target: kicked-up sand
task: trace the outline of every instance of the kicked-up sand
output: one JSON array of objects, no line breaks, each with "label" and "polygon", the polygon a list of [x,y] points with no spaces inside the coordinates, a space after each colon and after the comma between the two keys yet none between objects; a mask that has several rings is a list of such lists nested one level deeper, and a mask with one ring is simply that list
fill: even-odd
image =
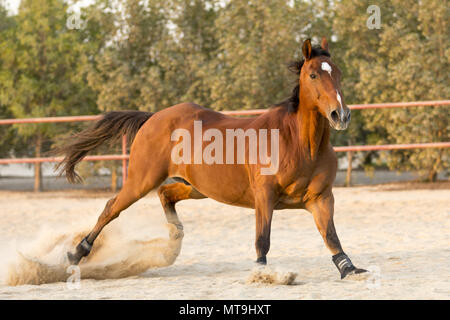
[{"label": "kicked-up sand", "polygon": [[340,280],[339,275],[309,213],[303,210],[284,210],[275,212],[272,225],[271,245],[267,267],[258,267],[255,263],[253,210],[228,206],[209,199],[183,201],[176,206],[184,226],[183,232],[167,223],[158,198],[152,193],[126,210],[103,230],[88,259],[84,259],[78,268],[68,267],[65,255],[94,225],[106,202],[112,195],[104,193],[68,192],[45,192],[41,194],[0,191],[0,299],[450,299],[450,192],[449,188],[433,189],[388,188],[389,186],[369,187],[335,188],[335,223],[343,248],[356,266],[370,270],[370,274],[358,279]]}]

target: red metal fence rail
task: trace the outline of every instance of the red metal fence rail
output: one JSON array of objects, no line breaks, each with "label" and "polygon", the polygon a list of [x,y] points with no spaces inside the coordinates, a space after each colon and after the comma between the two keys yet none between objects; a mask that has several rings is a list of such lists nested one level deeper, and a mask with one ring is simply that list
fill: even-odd
[{"label": "red metal fence rail", "polygon": [[[427,143],[405,144],[375,145],[351,146],[342,146],[334,147],[336,152],[362,151],[383,150],[412,149],[435,148],[446,148],[450,147],[450,141],[448,142],[433,142]],[[36,118],[14,119],[0,119],[0,125],[36,123],[55,123],[68,122],[91,121],[99,120],[102,115],[90,115],[88,116],[76,116],[54,117]],[[442,100],[438,101],[425,101],[375,104],[349,105],[348,107],[353,110],[372,109],[408,107],[427,106],[437,107],[450,105],[450,100]],[[127,141],[125,135],[122,139],[122,155],[105,155],[87,156],[82,160],[87,161],[114,160],[122,160],[122,183],[125,182],[127,174],[127,161],[130,157],[127,153]],[[50,157],[44,158],[24,158],[0,159],[0,164],[27,163],[58,162],[63,159],[60,157]],[[256,109],[254,110],[228,111],[220,111],[225,114],[235,116],[245,116],[258,115],[267,111],[267,109]]]}]

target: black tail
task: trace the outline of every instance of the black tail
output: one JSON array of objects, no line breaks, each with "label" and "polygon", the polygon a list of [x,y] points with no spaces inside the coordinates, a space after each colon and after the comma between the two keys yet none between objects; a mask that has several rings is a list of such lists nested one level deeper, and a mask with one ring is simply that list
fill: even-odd
[{"label": "black tail", "polygon": [[65,173],[69,182],[73,183],[82,180],[75,171],[75,166],[90,152],[106,142],[110,142],[116,140],[126,134],[129,141],[132,141],[142,125],[153,115],[153,113],[137,111],[112,111],[104,114],[102,118],[91,127],[71,137],[68,144],[53,151],[56,154],[64,155],[66,157],[58,164],[57,169],[61,174]]}]

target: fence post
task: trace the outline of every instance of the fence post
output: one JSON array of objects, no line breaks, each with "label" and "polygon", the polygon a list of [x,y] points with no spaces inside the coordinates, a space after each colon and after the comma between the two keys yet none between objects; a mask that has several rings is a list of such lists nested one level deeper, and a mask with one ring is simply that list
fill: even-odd
[{"label": "fence post", "polygon": [[111,169],[111,192],[115,193],[117,190],[117,170],[116,163],[113,161]]},{"label": "fence post", "polygon": [[352,183],[352,163],[353,153],[352,151],[348,151],[347,154],[348,164],[346,176],[346,181],[345,183],[346,187],[350,187]]},{"label": "fence post", "polygon": [[[124,186],[127,176],[127,161],[128,160],[124,159],[122,161],[122,187]],[[122,137],[122,155],[126,155],[127,153],[127,137],[128,136],[124,135]]]},{"label": "fence post", "polygon": [[[40,192],[43,190],[42,175],[42,163],[38,162],[34,164],[34,191],[36,192]],[[41,156],[42,140],[41,135],[42,134],[38,133],[35,143],[35,157],[39,158]]]}]

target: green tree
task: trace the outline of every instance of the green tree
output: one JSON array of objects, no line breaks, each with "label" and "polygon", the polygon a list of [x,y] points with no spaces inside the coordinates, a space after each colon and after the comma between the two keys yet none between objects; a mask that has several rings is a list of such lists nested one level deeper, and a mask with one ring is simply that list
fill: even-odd
[{"label": "green tree", "polygon": [[216,20],[215,27],[219,44],[216,58],[211,68],[214,72],[211,76],[211,97],[213,101],[213,107],[218,110],[267,108],[287,96],[293,84],[285,67],[285,63],[291,60],[300,47],[299,43],[300,39],[296,39],[295,29],[300,30],[306,26],[307,22],[303,21],[302,25],[295,24],[292,13],[293,9],[285,2],[276,1],[250,2],[243,0],[236,0],[228,3],[220,12],[219,16]]},{"label": "green tree", "polygon": [[[115,26],[108,29],[106,36],[108,40],[101,52],[95,58],[95,67],[89,72],[89,84],[98,94],[97,104],[102,111],[126,109],[136,109],[157,110],[162,108],[159,104],[163,103],[165,98],[163,94],[157,96],[161,89],[159,81],[150,81],[155,78],[160,80],[164,71],[158,66],[159,56],[167,44],[168,31],[165,1],[158,0],[146,2],[135,0],[119,0],[109,6],[114,15],[107,17],[98,16],[97,22],[101,26],[106,26],[105,19],[108,24]],[[148,98],[148,90],[155,93],[151,103]],[[104,3],[104,1],[98,1],[97,6]]]},{"label": "green tree", "polygon": [[156,111],[183,101],[191,101],[207,105],[210,100],[209,87],[205,79],[212,73],[207,67],[215,52],[217,41],[215,37],[214,21],[218,10],[217,1],[190,1],[184,0],[143,2],[134,0],[121,0],[111,7],[114,21],[103,22],[104,16],[97,20],[102,25],[116,25],[108,30],[108,41],[95,59],[95,66],[90,72],[89,83],[98,93],[98,104],[101,110],[134,109]]},{"label": "green tree", "polygon": [[[3,90],[1,89],[9,79],[9,75],[5,67],[7,65],[8,61],[13,54],[6,44],[8,38],[12,37],[14,26],[14,19],[8,15],[8,13],[3,1],[0,1],[0,118],[8,118],[12,116],[7,106],[7,97],[3,94]],[[13,142],[15,137],[14,130],[9,126],[0,126],[0,156],[6,156],[12,149]]]},{"label": "green tree", "polygon": [[215,28],[215,21],[220,10],[220,0],[174,0],[169,7],[170,24],[171,28],[170,36],[165,40],[167,44],[159,56],[158,66],[161,76],[152,77],[146,93],[146,100],[148,105],[158,100],[158,95],[153,94],[155,89],[152,85],[159,82],[163,93],[169,99],[160,106],[165,107],[182,102],[194,102],[208,107],[212,105],[210,80],[215,75],[211,64],[216,58],[216,51],[218,47],[218,41]]},{"label": "green tree", "polygon": [[[9,38],[2,44],[10,49],[8,55],[7,62],[4,67],[6,82],[2,87],[2,94],[12,115],[17,118],[85,114],[95,112],[95,93],[86,86],[86,73],[83,67],[83,56],[86,50],[82,33],[77,30],[69,30],[66,26],[68,5],[62,0],[21,0],[15,26],[14,38]],[[38,157],[42,155],[43,147],[48,148],[51,144],[43,142],[62,131],[63,125],[39,124],[35,125],[17,125],[18,134],[33,141],[34,147],[34,155]],[[40,164],[35,164],[35,190],[40,190],[42,186]]]},{"label": "green tree", "polygon": [[[360,103],[368,103],[446,99],[450,94],[448,79],[450,51],[448,40],[448,7],[440,1],[419,1],[411,0],[377,1],[381,11],[381,29],[370,30],[366,26],[366,20],[369,15],[366,11],[371,1],[340,1],[336,13],[337,17],[335,24],[340,39],[346,42],[345,54],[353,97],[358,99]],[[367,143],[406,143],[440,141],[448,141],[449,117],[449,108],[427,108],[409,108],[390,110],[365,111],[362,117],[365,128],[369,131]],[[387,163],[391,169],[402,170],[418,170],[426,180],[435,181],[438,172],[448,169],[448,149],[420,149],[408,151],[393,151],[386,153],[380,153],[380,160]]]}]

